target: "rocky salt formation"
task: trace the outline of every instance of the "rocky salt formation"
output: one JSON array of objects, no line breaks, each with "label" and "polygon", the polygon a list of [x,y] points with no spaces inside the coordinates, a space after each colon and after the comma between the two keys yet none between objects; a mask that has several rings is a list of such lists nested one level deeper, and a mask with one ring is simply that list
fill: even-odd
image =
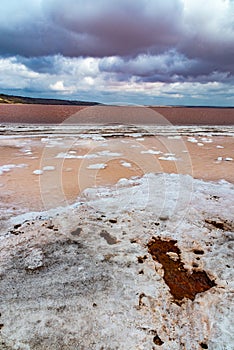
[{"label": "rocky salt formation", "polygon": [[233,206],[234,190],[233,185],[224,181],[211,183],[195,180],[188,176],[160,174],[149,174],[141,178],[122,180],[113,188],[94,188],[85,191],[79,201],[69,208],[62,208],[43,213],[33,213],[12,218],[1,230],[1,250],[0,283],[1,302],[0,311],[1,339],[0,348],[4,350],[40,350],[44,349],[57,350],[91,349],[105,350],[124,349],[128,350],[145,349],[195,350],[200,349],[233,349],[232,295],[233,289],[231,269],[233,262]]}]

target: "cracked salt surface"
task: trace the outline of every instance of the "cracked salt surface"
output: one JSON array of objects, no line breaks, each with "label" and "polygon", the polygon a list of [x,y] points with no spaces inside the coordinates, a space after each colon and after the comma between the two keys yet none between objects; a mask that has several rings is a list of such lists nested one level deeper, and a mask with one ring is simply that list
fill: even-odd
[{"label": "cracked salt surface", "polygon": [[[63,349],[69,350],[80,349],[153,349],[156,345],[175,350],[186,349],[196,350],[200,348],[233,350],[232,295],[233,291],[231,267],[233,263],[232,245],[233,233],[233,208],[234,186],[226,181],[210,182],[195,180],[191,176],[171,174],[146,174],[142,178],[122,179],[113,187],[88,188],[74,205],[41,213],[31,213],[12,218],[8,223],[8,229],[0,229],[2,234],[9,233],[1,242],[1,321],[2,325],[1,340],[5,345],[14,349]],[[176,241],[177,248],[171,247],[172,251],[168,251],[166,263],[180,259],[182,267],[192,274],[199,275],[198,271],[205,271],[210,280],[216,283],[209,289],[195,295],[193,300],[183,298],[180,305],[176,304],[168,286],[163,279],[165,266],[151,256],[147,246],[153,237],[165,241]]]}]

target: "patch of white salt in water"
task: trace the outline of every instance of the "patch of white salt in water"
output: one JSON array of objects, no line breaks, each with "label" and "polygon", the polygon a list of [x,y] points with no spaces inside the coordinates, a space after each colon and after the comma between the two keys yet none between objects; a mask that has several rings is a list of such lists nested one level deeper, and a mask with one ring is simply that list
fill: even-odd
[{"label": "patch of white salt in water", "polygon": [[42,175],[43,174],[43,170],[37,169],[33,171],[33,174],[36,175]]},{"label": "patch of white salt in water", "polygon": [[43,169],[43,171],[51,171],[55,170],[55,166],[51,166],[47,165],[49,166],[44,166]]},{"label": "patch of white salt in water", "polygon": [[201,137],[201,141],[204,143],[212,143],[213,142],[212,138],[207,138],[203,137],[202,139]]},{"label": "patch of white salt in water", "polygon": [[104,157],[118,157],[122,156],[122,154],[117,152],[112,152],[108,150],[103,150],[105,151],[100,151],[96,153],[87,153],[83,155],[78,155],[68,152],[61,152],[55,156],[55,158],[68,159],[90,159]]},{"label": "patch of white salt in water", "polygon": [[189,142],[194,143],[198,143],[198,140],[196,138],[192,137],[188,137],[187,140]]},{"label": "patch of white salt in water", "polygon": [[146,151],[141,151],[141,154],[146,154],[157,155],[162,153],[163,152],[156,150],[150,149]]},{"label": "patch of white salt in water", "polygon": [[120,163],[123,167],[127,168],[131,168],[132,166],[132,164],[128,162],[122,161]]},{"label": "patch of white salt in water", "polygon": [[159,160],[170,161],[176,161],[179,159],[173,156],[163,156],[158,158]]},{"label": "patch of white salt in water", "polygon": [[28,165],[23,163],[21,164],[8,164],[0,166],[0,175],[4,175],[2,174],[9,172],[14,169],[17,168],[24,168],[28,166]]},{"label": "patch of white salt in water", "polygon": [[87,167],[87,169],[97,170],[102,169],[104,169],[108,166],[106,164],[102,163],[98,163],[96,164],[92,164]]}]

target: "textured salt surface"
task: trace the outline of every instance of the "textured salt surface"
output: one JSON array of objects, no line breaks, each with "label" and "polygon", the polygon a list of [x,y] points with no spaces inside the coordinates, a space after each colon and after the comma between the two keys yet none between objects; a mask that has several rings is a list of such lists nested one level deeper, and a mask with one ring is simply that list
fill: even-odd
[{"label": "textured salt surface", "polygon": [[[143,178],[121,179],[116,186],[87,189],[77,203],[67,208],[60,208],[41,213],[31,213],[12,218],[1,229],[1,312],[1,343],[3,349],[35,350],[44,349],[88,349],[131,349],[184,349],[233,349],[233,314],[232,299],[233,287],[231,267],[233,263],[233,210],[234,186],[226,181],[208,182],[193,180],[190,176],[162,174],[146,174]],[[177,248],[170,247],[166,254],[166,261],[180,261],[188,275],[199,275],[199,271],[204,271],[212,284],[202,292],[196,292],[192,299],[181,298],[179,306],[165,280],[165,266],[148,252],[148,245],[154,236],[158,240],[176,242]]]},{"label": "textured salt surface", "polygon": [[[18,124],[0,124],[0,131],[1,139],[8,138],[12,135],[17,137],[19,140],[27,135],[31,135],[44,137],[47,134],[53,133],[63,135],[79,135],[79,139],[87,140],[91,139],[96,140],[104,140],[103,136],[112,136],[118,134],[118,136],[131,136],[135,138],[142,138],[142,136],[157,135],[168,135],[169,137],[178,138],[182,135],[197,135],[204,136],[205,141],[207,134],[218,135],[227,135],[232,136],[234,135],[233,126],[221,125],[223,126],[207,125],[201,125],[197,126],[193,125],[138,125],[95,125],[93,128],[92,125],[68,125],[64,124],[56,125],[52,125],[24,124],[26,125]],[[135,131],[142,131],[139,133]]]}]

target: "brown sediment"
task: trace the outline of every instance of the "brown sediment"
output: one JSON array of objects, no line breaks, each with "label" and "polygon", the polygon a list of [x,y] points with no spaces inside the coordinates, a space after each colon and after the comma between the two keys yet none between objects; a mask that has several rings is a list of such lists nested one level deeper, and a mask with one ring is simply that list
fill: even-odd
[{"label": "brown sediment", "polygon": [[145,255],[142,257],[139,256],[137,259],[138,259],[138,263],[143,264],[141,263],[145,263],[144,262],[147,258],[147,256]]},{"label": "brown sediment", "polygon": [[160,346],[164,344],[164,343],[160,338],[158,335],[155,335],[153,339],[154,344],[155,344]]},{"label": "brown sediment", "polygon": [[218,229],[220,229],[224,231],[232,231],[234,227],[234,224],[230,222],[226,221],[228,220],[216,219],[205,219],[205,222],[210,225]]},{"label": "brown sediment", "polygon": [[80,228],[79,226],[77,229],[71,232],[71,235],[74,236],[79,236],[81,234],[82,230],[81,226]]},{"label": "brown sediment", "polygon": [[108,244],[111,245],[116,244],[118,242],[116,238],[109,234],[110,233],[105,230],[102,230],[100,234],[101,237],[105,239]]},{"label": "brown sediment", "polygon": [[[194,271],[191,273],[186,269],[181,261],[180,256],[180,249],[176,246],[177,240],[171,240],[165,241],[160,238],[153,238],[148,244],[148,252],[152,255],[153,259],[159,262],[163,266],[164,272],[164,280],[168,286],[173,297],[175,302],[180,305],[182,300],[185,298],[187,298],[194,301],[196,294],[206,291],[216,285],[207,275],[205,271]],[[171,258],[167,253],[176,253],[180,258],[176,260]]]}]

